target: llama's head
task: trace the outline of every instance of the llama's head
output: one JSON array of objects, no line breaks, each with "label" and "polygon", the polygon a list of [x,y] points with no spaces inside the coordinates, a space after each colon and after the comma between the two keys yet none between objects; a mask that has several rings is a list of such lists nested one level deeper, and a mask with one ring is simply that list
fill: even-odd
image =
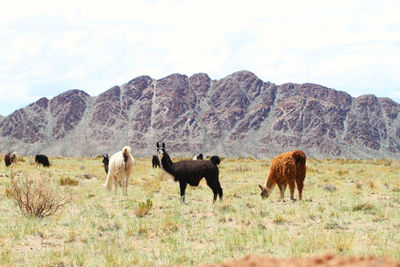
[{"label": "llama's head", "polygon": [[261,190],[261,196],[264,200],[264,198],[268,198],[270,193],[270,191],[265,187],[259,184],[260,185],[258,185]]},{"label": "llama's head", "polygon": [[107,164],[108,166],[109,160],[108,154],[104,155],[103,154],[103,159],[102,163],[105,164]]},{"label": "llama's head", "polygon": [[162,145],[159,144],[159,142],[157,142],[157,154],[160,156],[164,155],[165,151],[165,143],[162,143]]}]

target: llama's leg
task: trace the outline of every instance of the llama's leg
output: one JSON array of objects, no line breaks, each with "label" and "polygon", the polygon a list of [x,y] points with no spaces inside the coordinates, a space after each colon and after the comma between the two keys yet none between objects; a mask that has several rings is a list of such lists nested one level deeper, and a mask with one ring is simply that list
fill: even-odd
[{"label": "llama's leg", "polygon": [[120,181],[122,189],[123,196],[124,194],[125,196],[126,183],[125,176],[123,176]]},{"label": "llama's leg", "polygon": [[180,190],[181,200],[184,204],[185,202],[185,192],[187,185],[187,183],[185,182],[180,181],[179,184],[180,182]]},{"label": "llama's leg", "polygon": [[223,191],[221,186],[219,180],[217,180],[218,192],[219,197],[222,202],[223,195]]},{"label": "llama's leg", "polygon": [[300,178],[296,178],[297,190],[298,188],[299,195],[299,199],[302,200],[302,192],[304,184],[303,185],[303,181],[304,177],[303,179]]},{"label": "llama's leg", "polygon": [[284,200],[284,192],[286,188],[286,184],[278,184],[278,187],[280,191],[281,200]]},{"label": "llama's leg", "polygon": [[212,179],[206,177],[206,181],[208,186],[212,189],[214,195],[213,198],[213,202],[215,202],[219,194],[220,197],[220,200],[222,200],[222,189],[220,185],[218,180]]},{"label": "llama's leg", "polygon": [[126,176],[125,183],[125,195],[127,195],[127,191],[129,183],[129,176],[130,175]]},{"label": "llama's leg", "polygon": [[219,195],[221,202],[223,198],[223,190],[221,186],[219,188]]},{"label": "llama's leg", "polygon": [[294,200],[294,194],[295,186],[295,182],[296,181],[292,180],[290,181],[289,181],[290,197],[291,200]]}]

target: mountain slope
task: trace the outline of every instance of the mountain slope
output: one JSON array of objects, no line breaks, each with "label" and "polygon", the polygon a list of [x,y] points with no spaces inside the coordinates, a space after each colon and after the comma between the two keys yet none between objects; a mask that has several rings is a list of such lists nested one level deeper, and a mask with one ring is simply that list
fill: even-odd
[{"label": "mountain slope", "polygon": [[173,74],[157,81],[148,76],[140,76],[121,86],[116,86],[95,97],[79,90],[70,90],[50,99],[43,98],[23,108],[0,120],[0,151],[4,153],[10,151],[28,155],[39,153],[45,153],[54,156],[91,156],[118,151],[126,144],[131,145],[134,156],[148,156],[155,153],[155,142],[164,141],[171,156],[191,156],[199,152],[229,157],[248,156],[261,158],[272,157],[279,153],[293,149],[303,149],[309,157],[335,157],[368,158],[378,157],[399,158],[400,144],[400,121],[399,117],[400,105],[387,98],[378,98],[372,95],[365,95],[355,98],[344,92],[338,91],[314,84],[294,84],[290,83],[279,85],[262,81],[252,73],[247,71],[239,71],[219,80],[211,80],[207,74],[201,73],[189,77],[179,74]]}]

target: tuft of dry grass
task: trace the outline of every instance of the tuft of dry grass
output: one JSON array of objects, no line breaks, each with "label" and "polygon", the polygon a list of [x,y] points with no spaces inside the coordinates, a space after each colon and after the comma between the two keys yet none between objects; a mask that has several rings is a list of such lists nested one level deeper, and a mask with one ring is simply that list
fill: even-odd
[{"label": "tuft of dry grass", "polygon": [[77,186],[79,183],[79,181],[71,178],[69,177],[65,177],[67,178],[62,177],[61,179],[60,177],[59,184],[62,186]]},{"label": "tuft of dry grass", "polygon": [[147,199],[146,202],[140,202],[138,203],[138,207],[136,208],[135,213],[138,217],[143,217],[147,214],[148,214],[153,205],[152,201],[151,199]]},{"label": "tuft of dry grass", "polygon": [[359,203],[361,204],[357,204],[352,207],[352,210],[355,211],[368,211],[374,209],[374,205],[373,205],[370,203]]},{"label": "tuft of dry grass", "polygon": [[356,180],[358,181],[355,181],[355,185],[357,189],[362,189],[362,182],[360,180]]}]

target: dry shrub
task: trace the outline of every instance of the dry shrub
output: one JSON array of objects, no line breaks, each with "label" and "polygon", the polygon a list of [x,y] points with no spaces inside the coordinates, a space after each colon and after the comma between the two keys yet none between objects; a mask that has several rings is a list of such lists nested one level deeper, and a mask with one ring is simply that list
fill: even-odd
[{"label": "dry shrub", "polygon": [[357,189],[361,189],[362,188],[362,184],[361,181],[357,180],[356,182],[355,180],[355,185]]},{"label": "dry shrub", "polygon": [[357,204],[352,207],[352,210],[355,211],[368,211],[374,209],[374,206],[372,204],[368,203],[359,203],[361,204]]},{"label": "dry shrub", "polygon": [[400,183],[399,182],[395,184],[394,184],[391,190],[393,192],[400,192]]},{"label": "dry shrub", "polygon": [[232,170],[232,172],[247,172],[252,171],[252,169],[246,166],[240,166]]},{"label": "dry shrub", "polygon": [[349,171],[347,170],[341,170],[337,171],[337,174],[340,176],[342,176],[349,173]]},{"label": "dry shrub", "polygon": [[274,219],[273,218],[273,223],[278,224],[282,224],[286,222],[286,220],[283,216],[279,215],[276,215]]},{"label": "dry shrub", "polygon": [[138,203],[138,206],[135,212],[138,217],[142,217],[146,215],[150,210],[151,209],[153,204],[151,200],[152,199],[147,199],[147,201],[146,202],[142,202]]},{"label": "dry shrub", "polygon": [[52,183],[50,179],[44,179],[40,177],[27,177],[19,179],[15,179],[13,176],[9,185],[6,189],[6,193],[8,197],[15,199],[23,215],[27,216],[46,217],[54,214],[62,207],[71,201],[71,196],[65,192],[60,190]]},{"label": "dry shrub", "polygon": [[63,177],[61,178],[60,178],[59,182],[61,186],[67,186],[65,185],[72,186],[77,186],[79,183],[79,181],[71,178],[69,177],[65,178]]},{"label": "dry shrub", "polygon": [[143,184],[142,186],[145,191],[149,194],[154,194],[155,192],[159,192],[161,189],[162,181],[161,179],[163,178],[150,178],[148,179],[144,179]]},{"label": "dry shrub", "polygon": [[373,181],[369,181],[369,183],[368,183],[370,188],[372,189],[375,188],[375,183]]}]

